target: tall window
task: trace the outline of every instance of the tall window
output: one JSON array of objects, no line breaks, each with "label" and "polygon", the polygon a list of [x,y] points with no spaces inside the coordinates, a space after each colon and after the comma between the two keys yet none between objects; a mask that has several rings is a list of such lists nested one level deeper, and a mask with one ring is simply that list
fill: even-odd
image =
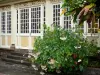
[{"label": "tall window", "polygon": [[55,4],[57,5],[53,5],[53,24],[54,24],[58,26],[60,26],[60,4]]},{"label": "tall window", "polygon": [[[31,33],[29,32],[34,33],[40,33],[41,29],[41,7],[39,6],[37,7],[25,8],[15,11],[17,12],[17,33],[18,33],[18,29],[19,27],[18,26],[20,26],[20,33]],[[20,24],[19,22],[18,24],[19,21],[18,19],[21,19],[20,20]],[[18,14],[19,15],[21,16],[18,18]],[[45,9],[45,8],[44,7],[44,9]],[[21,14],[19,14],[19,13],[20,13]],[[30,17],[29,18],[29,16],[30,16]],[[45,17],[45,16],[44,15],[44,17]],[[18,25],[19,24],[21,25]]]},{"label": "tall window", "polygon": [[6,11],[8,12],[2,12],[1,15],[1,32],[4,33],[11,33],[11,11]]},{"label": "tall window", "polygon": [[[66,16],[66,14],[64,14],[64,28],[69,30],[70,28],[71,30],[71,22],[72,18],[71,15]],[[69,11],[71,9],[68,8],[65,10]]]},{"label": "tall window", "polygon": [[92,26],[92,21],[88,26],[88,33],[98,33],[99,25],[99,21],[100,20],[96,19],[96,23],[93,25]]},{"label": "tall window", "polygon": [[11,11],[7,12],[7,33],[11,33],[11,12],[9,12]]},{"label": "tall window", "polygon": [[44,25],[46,22],[46,10],[45,12],[46,8],[44,5]]},{"label": "tall window", "polygon": [[1,32],[4,33],[5,33],[5,23],[6,25],[5,21],[6,23],[5,16],[5,12],[2,12],[1,15]]},{"label": "tall window", "polygon": [[27,8],[25,9],[21,9],[20,12],[20,25],[21,23],[20,27],[21,33],[29,33],[29,9]]},{"label": "tall window", "polygon": [[64,14],[64,28],[69,30],[70,28],[71,30],[71,16],[65,16]]},{"label": "tall window", "polygon": [[39,7],[34,7],[32,8],[31,9],[31,33],[40,33],[41,25],[40,27],[41,23],[40,25],[41,15],[41,8]]},{"label": "tall window", "polygon": [[16,10],[17,12],[17,34],[18,32],[18,10]]}]

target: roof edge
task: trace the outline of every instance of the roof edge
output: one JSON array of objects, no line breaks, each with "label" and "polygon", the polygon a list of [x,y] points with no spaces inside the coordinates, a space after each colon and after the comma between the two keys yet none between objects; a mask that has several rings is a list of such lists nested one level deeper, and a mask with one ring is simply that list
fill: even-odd
[{"label": "roof edge", "polygon": [[0,4],[0,7],[8,6],[20,3],[30,2],[35,1],[43,1],[41,0],[20,0],[22,1],[17,1],[6,3]]}]

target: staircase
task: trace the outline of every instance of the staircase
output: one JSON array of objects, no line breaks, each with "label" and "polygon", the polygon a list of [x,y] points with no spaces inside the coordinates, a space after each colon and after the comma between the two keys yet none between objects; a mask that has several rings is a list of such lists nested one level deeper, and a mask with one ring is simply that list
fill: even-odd
[{"label": "staircase", "polygon": [[29,66],[32,64],[28,61],[28,50],[22,49],[18,49],[16,50],[15,50],[9,53],[4,57],[3,57],[0,59],[6,62],[9,63],[21,64]]}]

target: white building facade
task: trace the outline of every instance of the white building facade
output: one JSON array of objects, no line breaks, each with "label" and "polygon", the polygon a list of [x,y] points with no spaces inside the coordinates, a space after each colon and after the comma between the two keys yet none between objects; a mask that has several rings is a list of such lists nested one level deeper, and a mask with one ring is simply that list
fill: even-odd
[{"label": "white building facade", "polygon": [[[72,17],[70,16],[63,16],[65,15],[60,16],[61,11],[62,13],[62,9],[61,7],[63,2],[61,1],[63,0],[45,0],[41,1],[41,0],[36,1],[28,0],[19,0],[17,1],[5,3],[0,4],[0,48],[10,48],[11,45],[14,44],[16,48],[31,49],[33,48],[34,43],[35,39],[37,36],[41,36],[42,38],[43,34],[43,24],[45,24],[49,26],[52,24],[55,24],[63,27],[67,29],[69,29],[75,27],[75,24],[73,24]],[[91,25],[89,28],[88,26],[85,22],[84,25],[82,28],[83,32],[87,35],[89,36],[90,34]],[[99,19],[96,24],[98,25],[94,28],[93,29],[96,34],[98,32],[96,32],[99,27]]]}]

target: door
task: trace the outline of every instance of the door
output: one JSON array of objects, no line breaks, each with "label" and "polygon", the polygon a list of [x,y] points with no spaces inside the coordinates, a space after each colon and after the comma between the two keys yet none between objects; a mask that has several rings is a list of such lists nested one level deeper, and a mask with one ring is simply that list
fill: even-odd
[{"label": "door", "polygon": [[8,48],[10,47],[11,43],[11,11],[5,10],[7,11],[2,11],[1,14],[1,47]]},{"label": "door", "polygon": [[24,8],[17,10],[17,17],[18,15],[17,20],[17,47],[22,48],[28,49],[32,49],[33,47],[34,41],[37,36],[41,36],[41,24],[40,26],[41,22],[41,8],[39,5],[38,7]]}]

